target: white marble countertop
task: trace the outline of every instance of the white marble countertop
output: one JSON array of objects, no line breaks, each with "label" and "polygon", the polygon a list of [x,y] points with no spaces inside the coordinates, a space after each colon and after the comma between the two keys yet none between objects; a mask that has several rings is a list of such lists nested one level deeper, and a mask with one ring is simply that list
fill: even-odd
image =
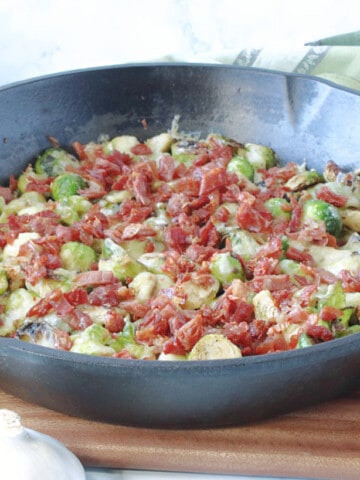
[{"label": "white marble countertop", "polygon": [[87,470],[86,475],[86,480],[301,480],[301,479],[278,477],[271,476],[267,477],[232,475],[219,475],[187,473],[160,472],[156,471],[152,472],[148,471],[124,470],[110,470],[106,471],[94,470]]},{"label": "white marble countertop", "polygon": [[0,81],[2,85],[45,74],[74,69],[134,62],[146,62],[158,60],[211,61],[231,61],[239,51],[245,48],[299,48],[307,42],[330,36],[358,30],[359,26],[357,15],[351,15],[351,11],[357,12],[358,0],[343,0],[328,8],[329,0],[317,0],[313,2],[292,2],[285,0],[254,0],[247,2],[235,0],[163,0],[84,0],[1,0],[0,5],[1,28],[0,33]]}]

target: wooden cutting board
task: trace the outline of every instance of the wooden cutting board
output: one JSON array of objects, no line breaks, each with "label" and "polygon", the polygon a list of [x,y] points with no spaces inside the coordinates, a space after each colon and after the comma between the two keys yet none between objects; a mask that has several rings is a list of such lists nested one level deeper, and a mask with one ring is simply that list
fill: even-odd
[{"label": "wooden cutting board", "polygon": [[0,408],[9,408],[20,414],[24,425],[52,436],[61,441],[78,456],[84,465],[90,467],[109,467],[125,469],[136,469],[252,475],[260,475],[343,480],[355,480],[360,478],[360,391],[340,399],[256,424],[224,429],[183,431],[177,430],[156,430],[126,427],[95,422],[74,418],[40,407],[32,405],[0,391]]}]

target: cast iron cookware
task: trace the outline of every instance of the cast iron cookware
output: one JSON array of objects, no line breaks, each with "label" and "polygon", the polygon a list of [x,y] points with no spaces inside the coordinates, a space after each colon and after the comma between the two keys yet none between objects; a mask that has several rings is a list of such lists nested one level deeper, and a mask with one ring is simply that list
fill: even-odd
[{"label": "cast iron cookware", "polygon": [[[263,143],[274,148],[282,161],[307,162],[308,166],[321,169],[328,160],[333,160],[348,169],[360,166],[360,96],[356,93],[313,78],[230,66],[178,64],[132,65],[90,69],[47,76],[4,87],[0,91],[0,181],[6,183],[10,174],[17,175],[43,149],[49,147],[48,136],[53,136],[64,146],[70,146],[72,141],[89,142],[104,133],[113,136],[130,132],[142,140],[169,129],[175,115],[180,115],[180,131],[201,133],[218,132],[243,142]],[[0,338],[0,385],[2,389],[27,401],[74,416],[133,426],[164,428],[194,428],[228,426],[258,420],[339,396],[360,385],[360,333],[300,350],[227,360],[184,362],[163,362],[102,358],[54,350],[11,339]]]}]

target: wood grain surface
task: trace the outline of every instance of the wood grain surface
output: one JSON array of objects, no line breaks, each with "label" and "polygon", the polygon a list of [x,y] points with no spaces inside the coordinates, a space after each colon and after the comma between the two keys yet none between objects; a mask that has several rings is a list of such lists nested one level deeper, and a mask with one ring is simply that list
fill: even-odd
[{"label": "wood grain surface", "polygon": [[78,456],[85,466],[152,470],[277,476],[342,480],[355,480],[360,478],[360,391],[336,400],[255,424],[231,428],[208,430],[157,430],[126,427],[78,419],[27,403],[10,395],[0,391],[0,408],[9,408],[20,414],[24,425],[52,436],[61,441]]}]

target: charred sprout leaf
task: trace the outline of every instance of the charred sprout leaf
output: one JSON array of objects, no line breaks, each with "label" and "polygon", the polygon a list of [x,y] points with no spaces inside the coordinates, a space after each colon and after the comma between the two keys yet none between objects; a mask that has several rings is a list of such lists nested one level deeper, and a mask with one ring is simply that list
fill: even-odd
[{"label": "charred sprout leaf", "polygon": [[308,187],[324,182],[324,178],[321,174],[314,170],[308,170],[295,175],[287,181],[286,186],[292,191],[299,191]]},{"label": "charred sprout leaf", "polygon": [[339,174],[344,172],[343,171],[334,161],[328,161],[326,165],[324,171],[324,179],[328,182],[334,182],[336,181]]},{"label": "charred sprout leaf", "polygon": [[341,214],[338,208],[324,201],[320,200],[313,200],[315,199],[306,201],[303,208],[303,220],[305,223],[310,219],[324,222],[327,232],[336,237],[339,237],[342,230],[342,221]]},{"label": "charred sprout leaf", "polygon": [[59,332],[54,327],[49,324],[45,322],[25,322],[16,332],[15,338],[16,338],[29,343],[36,344],[44,346],[51,348],[58,348],[59,344]]},{"label": "charred sprout leaf", "polygon": [[96,262],[96,254],[94,250],[90,247],[80,242],[74,242],[68,242],[62,245],[60,252],[60,256],[62,267],[67,270],[73,270],[79,272],[84,272],[90,269],[92,265]]},{"label": "charred sprout leaf", "polygon": [[86,188],[88,185],[86,181],[79,175],[72,173],[65,173],[55,178],[50,187],[53,199],[58,200],[71,196],[78,194],[79,191]]},{"label": "charred sprout leaf", "polygon": [[242,356],[240,348],[235,345],[228,339],[224,336],[220,334],[208,334],[201,338],[195,345],[190,352],[188,356],[188,360],[211,360],[220,359],[237,358]]},{"label": "charred sprout leaf", "polygon": [[171,145],[171,154],[174,159],[178,162],[183,163],[188,165],[198,156],[205,150],[203,144],[195,140],[187,139],[183,139]]},{"label": "charred sprout leaf", "polygon": [[66,151],[60,148],[57,147],[53,148],[49,148],[39,156],[35,162],[35,172],[38,174],[44,174],[48,177],[56,177],[65,172],[69,167],[76,168],[79,162],[75,157]]},{"label": "charred sprout leaf", "polygon": [[244,145],[233,139],[229,138],[229,137],[218,134],[209,134],[207,138],[207,142],[211,142],[214,141],[221,144],[225,146],[231,147],[233,151],[234,156],[235,155],[239,152],[243,151],[244,147]]},{"label": "charred sprout leaf", "polygon": [[331,324],[333,333],[336,338],[348,335],[349,334],[354,333],[354,329],[350,327],[359,326],[359,325],[350,325],[351,320],[354,315],[355,309],[353,308],[347,308],[343,310],[342,315]]}]

